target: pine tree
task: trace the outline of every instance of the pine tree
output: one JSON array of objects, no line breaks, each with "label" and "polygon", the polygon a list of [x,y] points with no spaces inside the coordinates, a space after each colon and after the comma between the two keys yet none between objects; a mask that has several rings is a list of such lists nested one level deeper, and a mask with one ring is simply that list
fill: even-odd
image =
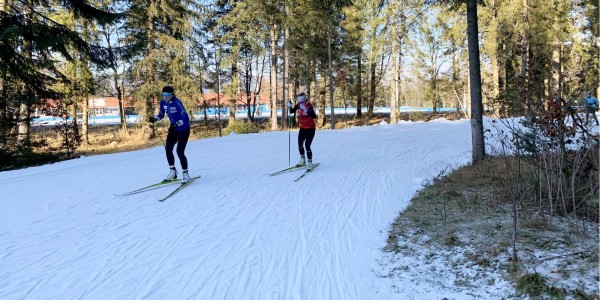
[{"label": "pine tree", "polygon": [[[126,38],[128,42],[126,46],[136,50],[131,69],[131,76],[134,83],[134,93],[137,107],[142,109],[142,119],[146,120],[155,113],[155,105],[159,102],[161,89],[165,84],[174,86],[177,96],[190,111],[195,107],[199,89],[198,83],[191,74],[189,59],[189,39],[191,35],[192,21],[199,19],[199,14],[195,11],[198,7],[194,1],[185,1],[133,0],[130,4],[128,16],[125,26],[128,30]],[[148,138],[153,138],[155,133],[151,123],[145,121],[145,129]]]},{"label": "pine tree", "polygon": [[347,7],[343,10],[345,17],[340,23],[341,27],[344,31],[344,36],[343,51],[349,60],[356,60],[356,65],[349,63],[343,65],[349,69],[346,71],[354,84],[351,90],[350,96],[356,96],[356,117],[362,117],[363,97],[363,54],[363,46],[365,42],[367,33],[367,29],[365,25],[367,18],[368,6],[373,5],[372,1],[367,1],[362,0],[358,1],[354,1],[353,5]]},{"label": "pine tree", "polygon": [[414,49],[415,56],[414,65],[419,72],[419,77],[427,87],[424,91],[424,99],[429,102],[435,113],[441,101],[441,87],[443,80],[442,68],[444,64],[451,60],[450,54],[453,50],[449,37],[448,24],[449,20],[447,15],[442,11],[434,8],[429,10],[429,13],[423,18],[432,18],[422,23],[418,27],[418,32],[410,48]]},{"label": "pine tree", "polygon": [[101,68],[105,66],[106,51],[101,47],[89,43],[77,32],[51,18],[48,14],[54,10],[69,12],[81,20],[92,20],[104,24],[116,21],[121,15],[104,12],[82,1],[68,0],[52,3],[45,1],[30,1],[4,1],[0,13],[0,71],[2,75],[0,107],[2,111],[0,119],[0,144],[6,144],[8,136],[9,129],[16,125],[10,121],[16,118],[18,122],[18,140],[20,144],[27,145],[29,140],[29,127],[31,119],[32,105],[39,103],[41,99],[57,99],[62,97],[61,93],[55,89],[55,84],[60,82],[67,83],[69,79],[58,69],[56,58],[58,54],[66,61],[83,58]]},{"label": "pine tree", "polygon": [[248,120],[252,121],[251,109],[252,103],[251,94],[252,90],[251,86],[254,71],[251,63],[260,57],[266,55],[268,32],[269,7],[262,1],[236,1],[229,3],[230,7],[220,9],[215,20],[216,28],[219,28],[216,38],[217,42],[230,48],[226,53],[224,59],[226,63],[231,65],[236,74],[232,74],[231,88],[236,97],[240,86],[242,87],[246,96],[245,103],[248,108]]}]

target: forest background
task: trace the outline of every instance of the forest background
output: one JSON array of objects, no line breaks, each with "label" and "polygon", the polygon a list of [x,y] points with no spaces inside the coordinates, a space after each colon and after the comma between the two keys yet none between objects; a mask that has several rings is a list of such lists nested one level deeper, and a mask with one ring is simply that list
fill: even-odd
[{"label": "forest background", "polygon": [[[232,98],[242,92],[247,108],[256,104],[255,96],[267,90],[271,109],[267,126],[257,127],[248,124],[257,123],[251,109],[241,124],[235,120],[235,102],[230,102],[228,121],[212,123],[220,136],[222,127],[236,125],[250,131],[287,129],[289,123],[277,118],[277,110],[301,92],[306,92],[319,111],[319,127],[336,129],[336,122],[332,107],[355,107],[354,121],[372,118],[374,107],[390,107],[387,122],[395,124],[401,116],[400,106],[433,107],[451,107],[480,123],[482,110],[497,116],[543,116],[548,99],[564,98],[566,106],[577,108],[586,90],[599,91],[598,0],[543,1],[539,0],[480,0],[475,8],[477,41],[471,49],[478,52],[481,68],[469,69],[468,16],[467,1],[423,1],[401,0],[377,1],[318,1],[310,0],[288,1],[66,1],[2,0],[0,5],[0,147],[3,156],[21,166],[77,156],[77,147],[93,144],[134,140],[142,144],[157,137],[155,125],[143,121],[156,112],[161,87],[168,84],[175,86],[178,96],[192,112],[201,112],[212,105],[203,99],[207,89]],[[118,130],[102,131],[99,136],[110,135],[110,139],[90,138],[90,108],[87,100],[94,96],[115,96],[119,101],[121,121]],[[62,116],[72,116],[67,123],[56,128],[57,135],[37,134],[31,127],[34,109],[45,106],[50,98],[58,104],[53,113]],[[127,124],[125,107],[128,100],[142,120],[139,124]],[[473,136],[482,139],[483,128],[480,124]],[[482,158],[483,146],[477,156],[474,161]],[[481,79],[471,79],[479,70]],[[210,123],[205,114],[203,125]]]}]

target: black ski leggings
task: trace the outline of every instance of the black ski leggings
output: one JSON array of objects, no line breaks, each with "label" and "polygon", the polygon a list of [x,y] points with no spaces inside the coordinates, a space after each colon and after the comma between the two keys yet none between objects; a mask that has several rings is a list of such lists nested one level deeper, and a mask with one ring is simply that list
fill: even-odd
[{"label": "black ski leggings", "polygon": [[303,156],[305,155],[305,147],[306,149],[306,154],[308,159],[311,160],[312,158],[312,152],[310,147],[312,142],[315,135],[315,128],[303,129],[305,128],[300,128],[298,136],[298,146],[300,155]]},{"label": "black ski leggings", "polygon": [[188,162],[184,152],[189,138],[190,132],[189,128],[179,133],[173,130],[169,130],[166,140],[165,148],[166,152],[167,159],[170,166],[174,166],[175,162],[173,151],[175,144],[177,144],[177,148],[176,151],[181,164],[183,170],[188,170]]}]

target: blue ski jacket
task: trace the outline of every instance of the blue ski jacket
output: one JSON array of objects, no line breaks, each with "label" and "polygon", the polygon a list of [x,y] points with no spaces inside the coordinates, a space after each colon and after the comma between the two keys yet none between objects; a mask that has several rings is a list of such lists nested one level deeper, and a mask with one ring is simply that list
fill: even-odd
[{"label": "blue ski jacket", "polygon": [[588,108],[596,109],[598,106],[598,100],[593,96],[586,96],[588,97],[584,98],[585,103]]},{"label": "blue ski jacket", "polygon": [[177,126],[175,129],[176,132],[180,132],[190,128],[189,116],[188,115],[185,108],[180,100],[174,96],[168,101],[163,100],[160,101],[160,109],[158,115],[156,116],[159,120],[163,120],[165,113],[168,117],[171,125],[178,123],[180,120],[182,124]]}]

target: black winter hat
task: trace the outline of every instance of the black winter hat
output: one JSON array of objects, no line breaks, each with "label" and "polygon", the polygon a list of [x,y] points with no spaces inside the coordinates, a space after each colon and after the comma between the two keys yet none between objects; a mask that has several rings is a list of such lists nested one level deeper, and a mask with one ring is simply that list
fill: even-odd
[{"label": "black winter hat", "polygon": [[174,88],[171,86],[164,86],[162,90],[163,93],[172,93],[170,94],[174,93]]}]

